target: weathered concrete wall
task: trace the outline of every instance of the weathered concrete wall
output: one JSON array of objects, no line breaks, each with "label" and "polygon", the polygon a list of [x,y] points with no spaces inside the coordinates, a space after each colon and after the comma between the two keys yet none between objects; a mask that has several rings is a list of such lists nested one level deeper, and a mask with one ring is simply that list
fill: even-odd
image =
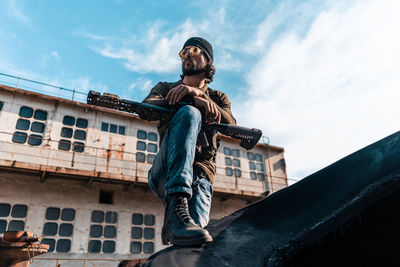
[{"label": "weathered concrete wall", "polygon": [[[54,266],[57,258],[65,259],[75,258],[67,261],[64,266],[81,266],[85,258],[87,266],[115,266],[116,260],[148,257],[148,254],[130,254],[132,219],[132,213],[150,214],[155,216],[155,233],[154,242],[156,251],[166,247],[161,244],[161,231],[163,220],[164,207],[161,201],[157,199],[149,189],[142,187],[134,187],[128,191],[124,190],[125,186],[113,184],[92,183],[91,187],[86,187],[85,181],[77,180],[50,178],[43,183],[39,183],[39,177],[26,174],[0,172],[0,179],[1,188],[0,193],[0,203],[7,203],[13,206],[17,204],[28,206],[27,216],[19,220],[25,221],[25,230],[33,232],[39,236],[43,236],[43,228],[46,221],[46,210],[50,207],[56,207],[62,209],[67,208],[75,210],[75,218],[73,222],[73,233],[71,237],[71,250],[67,253],[48,253],[40,257],[48,260],[38,260],[32,266]],[[88,246],[92,212],[96,210],[117,212],[118,216],[115,253],[106,253],[102,254],[88,253]],[[214,194],[210,218],[213,220],[221,218],[246,205],[246,201],[239,198],[223,198]],[[99,203],[100,190],[113,191],[113,204],[103,204]],[[94,259],[110,259],[102,263]],[[0,217],[9,221],[15,219],[10,216],[6,218]],[[59,239],[64,238],[57,235],[53,238]],[[62,223],[59,219],[58,224]]]},{"label": "weathered concrete wall", "polygon": [[[50,166],[57,166],[59,171],[67,171],[71,169],[78,173],[92,171],[94,176],[100,175],[128,181],[133,181],[146,183],[147,173],[152,164],[148,161],[148,157],[154,156],[156,152],[138,150],[138,142],[148,146],[150,144],[158,147],[158,136],[155,123],[141,120],[134,115],[65,100],[20,90],[14,90],[8,87],[0,87],[0,101],[4,102],[0,115],[0,159],[37,164],[37,169],[44,170]],[[283,150],[265,145],[258,145],[249,152],[239,146],[237,140],[229,138],[222,138],[221,146],[218,151],[216,160],[217,174],[214,186],[215,191],[236,195],[259,196],[267,191],[274,192],[287,185],[287,177],[284,168]],[[42,138],[42,144],[37,146],[12,141],[13,135],[16,131],[21,131],[27,134],[38,134],[29,130],[16,130],[16,124],[19,119],[30,121],[30,123],[38,122],[33,118],[26,118],[19,116],[20,108],[24,106],[47,112],[47,119],[39,122],[45,124],[44,132],[40,134]],[[66,139],[72,143],[78,141],[84,144],[84,152],[59,149],[60,140]],[[63,125],[64,116],[73,116],[76,120],[81,119],[87,120],[88,124],[86,128],[81,128],[76,125]],[[125,128],[125,134],[119,134],[101,130],[103,123]],[[138,139],[138,131],[157,134],[157,140]],[[74,132],[74,136],[70,138],[62,137],[61,132],[63,128],[67,128]],[[85,132],[85,140],[74,139],[76,130]],[[259,161],[249,159],[249,154],[261,156]],[[137,160],[138,153],[147,158],[144,163]],[[227,155],[224,150],[236,151],[238,155]],[[263,169],[253,169],[255,165]]]}]

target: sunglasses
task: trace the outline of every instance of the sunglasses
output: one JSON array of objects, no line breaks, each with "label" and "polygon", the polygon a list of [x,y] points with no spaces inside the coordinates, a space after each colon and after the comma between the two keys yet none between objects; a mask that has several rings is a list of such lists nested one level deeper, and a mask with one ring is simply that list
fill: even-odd
[{"label": "sunglasses", "polygon": [[187,48],[182,49],[179,53],[179,55],[182,59],[186,58],[190,55],[191,56],[199,55],[202,51],[201,49],[195,46],[191,46],[193,47]]}]

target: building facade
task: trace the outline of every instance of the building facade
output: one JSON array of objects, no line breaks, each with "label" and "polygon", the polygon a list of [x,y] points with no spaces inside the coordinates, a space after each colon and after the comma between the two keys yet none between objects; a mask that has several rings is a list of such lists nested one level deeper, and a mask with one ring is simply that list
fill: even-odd
[{"label": "building facade", "polygon": [[[160,236],[164,210],[163,203],[154,196],[147,184],[147,173],[158,150],[159,137],[154,122],[141,120],[135,115],[6,86],[0,84],[0,236],[7,230],[28,230],[44,238],[42,242],[50,245],[49,252],[37,258],[31,266],[54,266],[58,263],[62,266],[117,266],[122,259],[146,258],[163,247]],[[215,162],[217,173],[214,183],[211,213],[211,220],[219,219],[246,205],[287,186],[287,180],[283,148],[258,143],[253,150],[247,151],[239,146],[237,140],[220,135],[221,143]]]}]

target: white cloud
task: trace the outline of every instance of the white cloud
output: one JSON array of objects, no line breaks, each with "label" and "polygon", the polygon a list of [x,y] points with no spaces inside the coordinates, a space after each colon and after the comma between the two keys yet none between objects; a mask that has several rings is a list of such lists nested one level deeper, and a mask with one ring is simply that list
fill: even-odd
[{"label": "white cloud", "polygon": [[44,54],[41,59],[40,63],[42,67],[45,67],[50,63],[56,62],[59,63],[61,62],[61,59],[59,55],[56,51],[51,51],[51,52]]},{"label": "white cloud", "polygon": [[53,51],[49,54],[59,62],[61,58],[60,58],[59,54],[55,51]]},{"label": "white cloud", "polygon": [[23,12],[17,5],[16,1],[8,1],[8,17],[13,18],[15,21],[22,22],[22,23],[30,28],[33,28],[33,26],[31,21],[29,17],[23,13]]},{"label": "white cloud", "polygon": [[181,25],[165,30],[166,26],[164,22],[160,21],[155,22],[143,33],[137,35],[124,38],[118,37],[108,37],[85,33],[83,36],[94,41],[104,41],[99,45],[93,46],[92,49],[103,56],[115,59],[121,60],[126,68],[132,71],[143,73],[153,72],[162,73],[168,73],[180,71],[180,62],[178,53],[184,43],[189,37],[196,36],[201,36],[207,39],[213,44],[214,50],[218,47],[216,66],[219,69],[232,70],[237,70],[242,66],[238,60],[233,57],[232,52],[240,48],[231,41],[235,27],[226,21],[226,11],[224,7],[216,7],[217,12],[209,15],[210,17],[194,20],[190,18],[186,19]]},{"label": "white cloud", "polygon": [[143,92],[147,92],[148,93],[152,87],[153,86],[153,82],[151,80],[147,80],[143,85],[141,88],[141,89]]},{"label": "white cloud", "polygon": [[218,56],[218,60],[214,64],[217,70],[226,70],[235,71],[239,70],[242,66],[243,65],[240,60],[234,57],[231,53],[226,50],[221,49],[221,50]]},{"label": "white cloud", "polygon": [[142,73],[151,72],[166,73],[178,70],[180,66],[180,63],[177,54],[185,40],[196,32],[197,28],[188,18],[176,31],[164,32],[161,31],[159,22],[155,23],[141,38],[131,37],[131,39],[125,40],[122,46],[108,42],[107,41],[103,47],[97,47],[91,48],[95,51],[106,57],[122,60],[126,68],[130,70]]},{"label": "white cloud", "polygon": [[[263,129],[265,134],[270,137],[273,145],[279,145],[285,147],[289,178],[298,179],[317,170],[354,151],[397,131],[400,127],[398,120],[400,113],[398,102],[400,98],[400,51],[398,47],[400,40],[400,17],[396,12],[400,7],[400,1],[357,1],[349,7],[334,6],[318,15],[305,36],[292,29],[283,34],[272,43],[270,48],[250,72],[247,78],[249,89],[249,96],[244,109],[242,100],[234,101],[233,108],[237,107],[238,119],[248,125],[257,126]],[[265,45],[262,40],[260,36],[260,44]],[[260,34],[269,35],[268,31]]]},{"label": "white cloud", "polygon": [[92,79],[87,76],[83,76],[75,79],[73,79],[66,81],[66,86],[69,88],[77,90],[83,92],[87,92],[90,90],[92,90],[100,92],[104,92],[108,91],[108,86],[98,82],[93,82],[90,80]]},{"label": "white cloud", "polygon": [[134,92],[137,90],[148,93],[154,84],[152,80],[147,79],[143,79],[139,78],[134,82],[129,85],[128,90],[128,91],[133,92]]}]

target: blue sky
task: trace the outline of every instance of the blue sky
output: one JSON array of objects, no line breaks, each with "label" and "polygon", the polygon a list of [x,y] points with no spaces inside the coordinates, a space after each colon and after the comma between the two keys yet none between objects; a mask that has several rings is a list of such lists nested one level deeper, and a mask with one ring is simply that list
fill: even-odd
[{"label": "blue sky", "polygon": [[261,128],[272,144],[284,147],[289,179],[298,180],[354,151],[397,131],[399,127],[400,49],[400,17],[396,12],[400,7],[398,1],[385,0],[341,1],[192,1],[104,1],[11,1],[1,0],[0,5],[0,72],[83,91],[89,90],[108,91],[133,100],[141,100],[158,81],[174,81],[179,79],[180,66],[177,54],[185,40],[192,36],[202,36],[213,44],[217,73],[211,87],[225,91],[231,99],[233,112],[242,126]]}]

